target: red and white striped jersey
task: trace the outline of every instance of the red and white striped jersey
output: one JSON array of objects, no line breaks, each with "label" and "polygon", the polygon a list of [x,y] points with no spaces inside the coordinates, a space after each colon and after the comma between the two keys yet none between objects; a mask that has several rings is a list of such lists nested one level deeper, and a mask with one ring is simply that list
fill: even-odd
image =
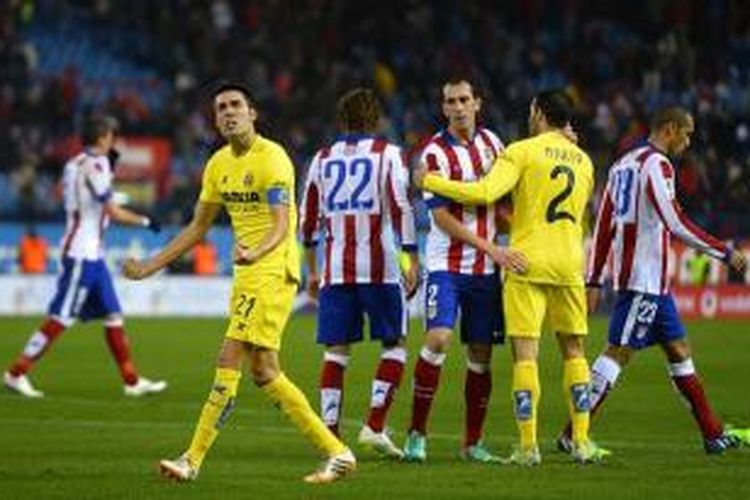
[{"label": "red and white striped jersey", "polygon": [[398,283],[401,275],[398,262],[397,235],[405,251],[416,251],[416,239],[413,209],[408,199],[408,174],[399,148],[383,139],[370,136],[353,134],[340,137],[333,144],[318,151],[310,164],[301,207],[301,230],[304,244],[309,247],[317,244],[319,233],[323,233],[325,261],[323,267],[322,286],[340,284]]},{"label": "red and white striped jersey", "polygon": [[587,284],[600,285],[603,281],[604,268],[612,251],[613,289],[623,291],[627,290],[653,294],[664,294],[668,292],[668,254],[671,235],[674,235],[690,246],[720,260],[728,258],[729,250],[725,244],[700,229],[686,217],[675,198],[675,171],[667,156],[652,145],[648,143],[632,150],[624,155],[612,165],[597,216],[593,244],[588,263]]},{"label": "red and white striped jersey", "polygon": [[[461,144],[445,130],[435,134],[422,151],[420,162],[427,165],[429,171],[438,173],[452,180],[474,181],[484,176],[491,168],[500,151],[504,149],[503,144],[495,134],[487,129],[478,128],[472,142],[467,145]],[[428,272],[443,271],[474,275],[492,274],[495,268],[491,258],[460,239],[452,238],[438,227],[431,215],[431,228],[428,234],[426,248],[426,265]],[[464,205],[424,191],[424,198],[428,208],[447,207],[448,211],[469,230],[488,241],[493,241],[497,233],[495,219],[498,205],[474,206]]]},{"label": "red and white striped jersey", "polygon": [[105,155],[94,155],[89,152],[82,152],[68,161],[65,166],[62,180],[64,203],[66,215],[66,227],[61,246],[62,256],[91,260],[103,258],[103,233],[109,222],[109,218],[104,207],[112,195],[112,173],[109,160]]}]

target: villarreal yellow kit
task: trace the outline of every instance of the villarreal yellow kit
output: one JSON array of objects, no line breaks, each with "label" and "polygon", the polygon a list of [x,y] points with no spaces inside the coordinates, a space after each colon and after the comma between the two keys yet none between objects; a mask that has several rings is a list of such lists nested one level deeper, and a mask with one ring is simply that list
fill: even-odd
[{"label": "villarreal yellow kit", "polygon": [[276,143],[258,135],[247,152],[236,157],[228,144],[220,149],[210,158],[204,171],[200,202],[223,204],[230,217],[236,243],[252,249],[259,245],[273,225],[271,206],[282,204],[289,206],[289,230],[284,241],[252,265],[234,265],[234,282],[229,314],[230,320],[226,335],[231,338],[279,351],[283,329],[289,316],[300,278],[300,266],[298,249],[295,238],[297,215],[295,200],[294,168],[284,149]]},{"label": "villarreal yellow kit", "polygon": [[577,334],[587,334],[585,290],[583,277],[584,257],[583,252],[584,212],[593,188],[593,165],[587,154],[558,131],[550,131],[512,144],[499,156],[488,175],[474,183],[462,183],[428,174],[424,181],[424,189],[466,204],[488,204],[511,192],[514,209],[510,232],[510,247],[525,254],[530,266],[525,276],[507,272],[503,291],[506,327],[509,336],[535,337],[539,335],[546,315],[549,327],[558,332]]}]

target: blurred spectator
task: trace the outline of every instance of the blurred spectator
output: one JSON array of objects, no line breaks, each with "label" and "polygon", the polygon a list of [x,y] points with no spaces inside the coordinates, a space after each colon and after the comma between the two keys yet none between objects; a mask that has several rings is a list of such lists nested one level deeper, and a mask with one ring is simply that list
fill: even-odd
[{"label": "blurred spectator", "polygon": [[19,247],[19,261],[20,271],[25,274],[41,274],[47,272],[48,252],[48,243],[43,237],[37,234],[34,226],[29,226],[25,234],[22,236]]},{"label": "blurred spectator", "polygon": [[216,275],[218,271],[218,253],[215,245],[209,240],[205,238],[193,247],[193,254],[194,274],[204,276]]},{"label": "blurred spectator", "polygon": [[690,284],[697,286],[705,285],[708,283],[711,269],[711,258],[707,255],[701,252],[692,252],[692,256],[687,260],[687,266],[690,277]]},{"label": "blurred spectator", "polygon": [[707,2],[703,0],[614,2],[543,0],[509,2],[385,1],[302,0],[297,2],[234,0],[172,0],[161,2],[112,2],[92,0],[18,1],[0,3],[0,194],[0,215],[20,219],[29,208],[44,219],[60,217],[46,195],[64,158],[58,147],[89,109],[105,107],[136,134],[168,137],[173,147],[170,185],[178,188],[155,202],[168,219],[181,218],[185,196],[199,185],[201,169],[216,140],[200,104],[207,84],[220,76],[248,80],[263,105],[265,132],[289,145],[296,164],[306,164],[314,145],[333,137],[334,97],[344,88],[363,83],[378,87],[386,107],[388,136],[410,148],[430,134],[436,124],[434,83],[457,71],[474,76],[485,90],[484,117],[509,142],[526,133],[525,115],[530,97],[542,87],[566,85],[577,104],[580,140],[597,164],[600,184],[614,155],[643,138],[646,115],[665,102],[687,106],[696,116],[695,148],[677,178],[686,210],[701,223],[716,224],[720,236],[736,231],[750,236],[747,202],[750,168],[750,8],[742,1]]}]

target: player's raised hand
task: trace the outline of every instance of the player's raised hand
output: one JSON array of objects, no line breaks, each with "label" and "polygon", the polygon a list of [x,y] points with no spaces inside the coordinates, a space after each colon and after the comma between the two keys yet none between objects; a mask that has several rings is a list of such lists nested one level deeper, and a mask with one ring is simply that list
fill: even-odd
[{"label": "player's raised hand", "polygon": [[747,259],[744,252],[737,250],[733,250],[730,256],[729,261],[729,265],[735,270],[740,273],[745,272],[747,267]]},{"label": "player's raised hand", "polygon": [[412,171],[412,182],[415,187],[419,189],[423,189],[424,179],[428,171],[427,169],[427,165],[423,163],[419,163]]},{"label": "player's raised hand", "polygon": [[133,280],[141,280],[149,276],[154,273],[149,271],[145,264],[133,258],[126,258],[123,264],[122,270],[122,274],[128,279]]},{"label": "player's raised hand", "polygon": [[240,244],[235,244],[233,252],[233,260],[235,264],[240,265],[249,265],[253,263],[257,260],[257,256],[255,254],[252,250]]},{"label": "player's raised hand", "polygon": [[525,274],[528,269],[528,262],[525,255],[521,252],[507,248],[502,247],[495,245],[491,245],[489,251],[490,256],[495,263],[509,271],[519,274]]}]

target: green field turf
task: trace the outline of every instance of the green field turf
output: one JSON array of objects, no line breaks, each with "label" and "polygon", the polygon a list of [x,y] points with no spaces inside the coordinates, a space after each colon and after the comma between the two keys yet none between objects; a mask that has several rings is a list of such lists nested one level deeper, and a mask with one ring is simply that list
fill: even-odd
[{"label": "green field turf", "polygon": [[[48,394],[43,400],[28,400],[0,392],[0,499],[64,498],[69,499],[98,498],[261,498],[467,498],[471,497],[577,499],[750,499],[750,448],[719,457],[706,457],[691,418],[669,384],[660,352],[653,350],[643,353],[630,368],[593,429],[596,439],[617,453],[604,466],[577,466],[554,450],[553,440],[565,418],[560,380],[561,364],[551,338],[545,340],[541,365],[543,393],[540,414],[543,466],[530,470],[504,466],[468,465],[457,460],[463,423],[463,355],[455,345],[447,361],[431,421],[428,463],[420,465],[386,462],[361,451],[359,471],[347,481],[324,487],[305,486],[299,479],[318,465],[314,452],[250,382],[242,385],[236,410],[205,463],[197,483],[180,485],[163,481],[154,470],[158,458],[175,456],[186,446],[213,375],[215,355],[223,334],[223,320],[132,319],[128,323],[136,361],[145,376],[166,378],[171,386],[166,394],[143,400],[126,400],[98,324],[77,327],[63,337],[33,374],[33,381]],[[709,322],[689,324],[697,364],[716,409],[727,422],[750,425],[750,324]],[[288,375],[299,383],[316,407],[320,351],[313,343],[313,317],[296,317],[288,327],[282,356]],[[507,453],[517,433],[511,416],[508,349],[500,348],[494,362],[494,390],[485,439],[493,449]],[[352,444],[368,404],[370,378],[376,364],[377,345],[359,345],[348,372],[345,401],[345,436]],[[9,363],[39,319],[0,318],[0,364]],[[389,421],[402,444],[409,414],[412,368],[421,335],[412,333],[409,368]],[[595,320],[589,350],[591,359],[603,342],[604,320]]]}]

